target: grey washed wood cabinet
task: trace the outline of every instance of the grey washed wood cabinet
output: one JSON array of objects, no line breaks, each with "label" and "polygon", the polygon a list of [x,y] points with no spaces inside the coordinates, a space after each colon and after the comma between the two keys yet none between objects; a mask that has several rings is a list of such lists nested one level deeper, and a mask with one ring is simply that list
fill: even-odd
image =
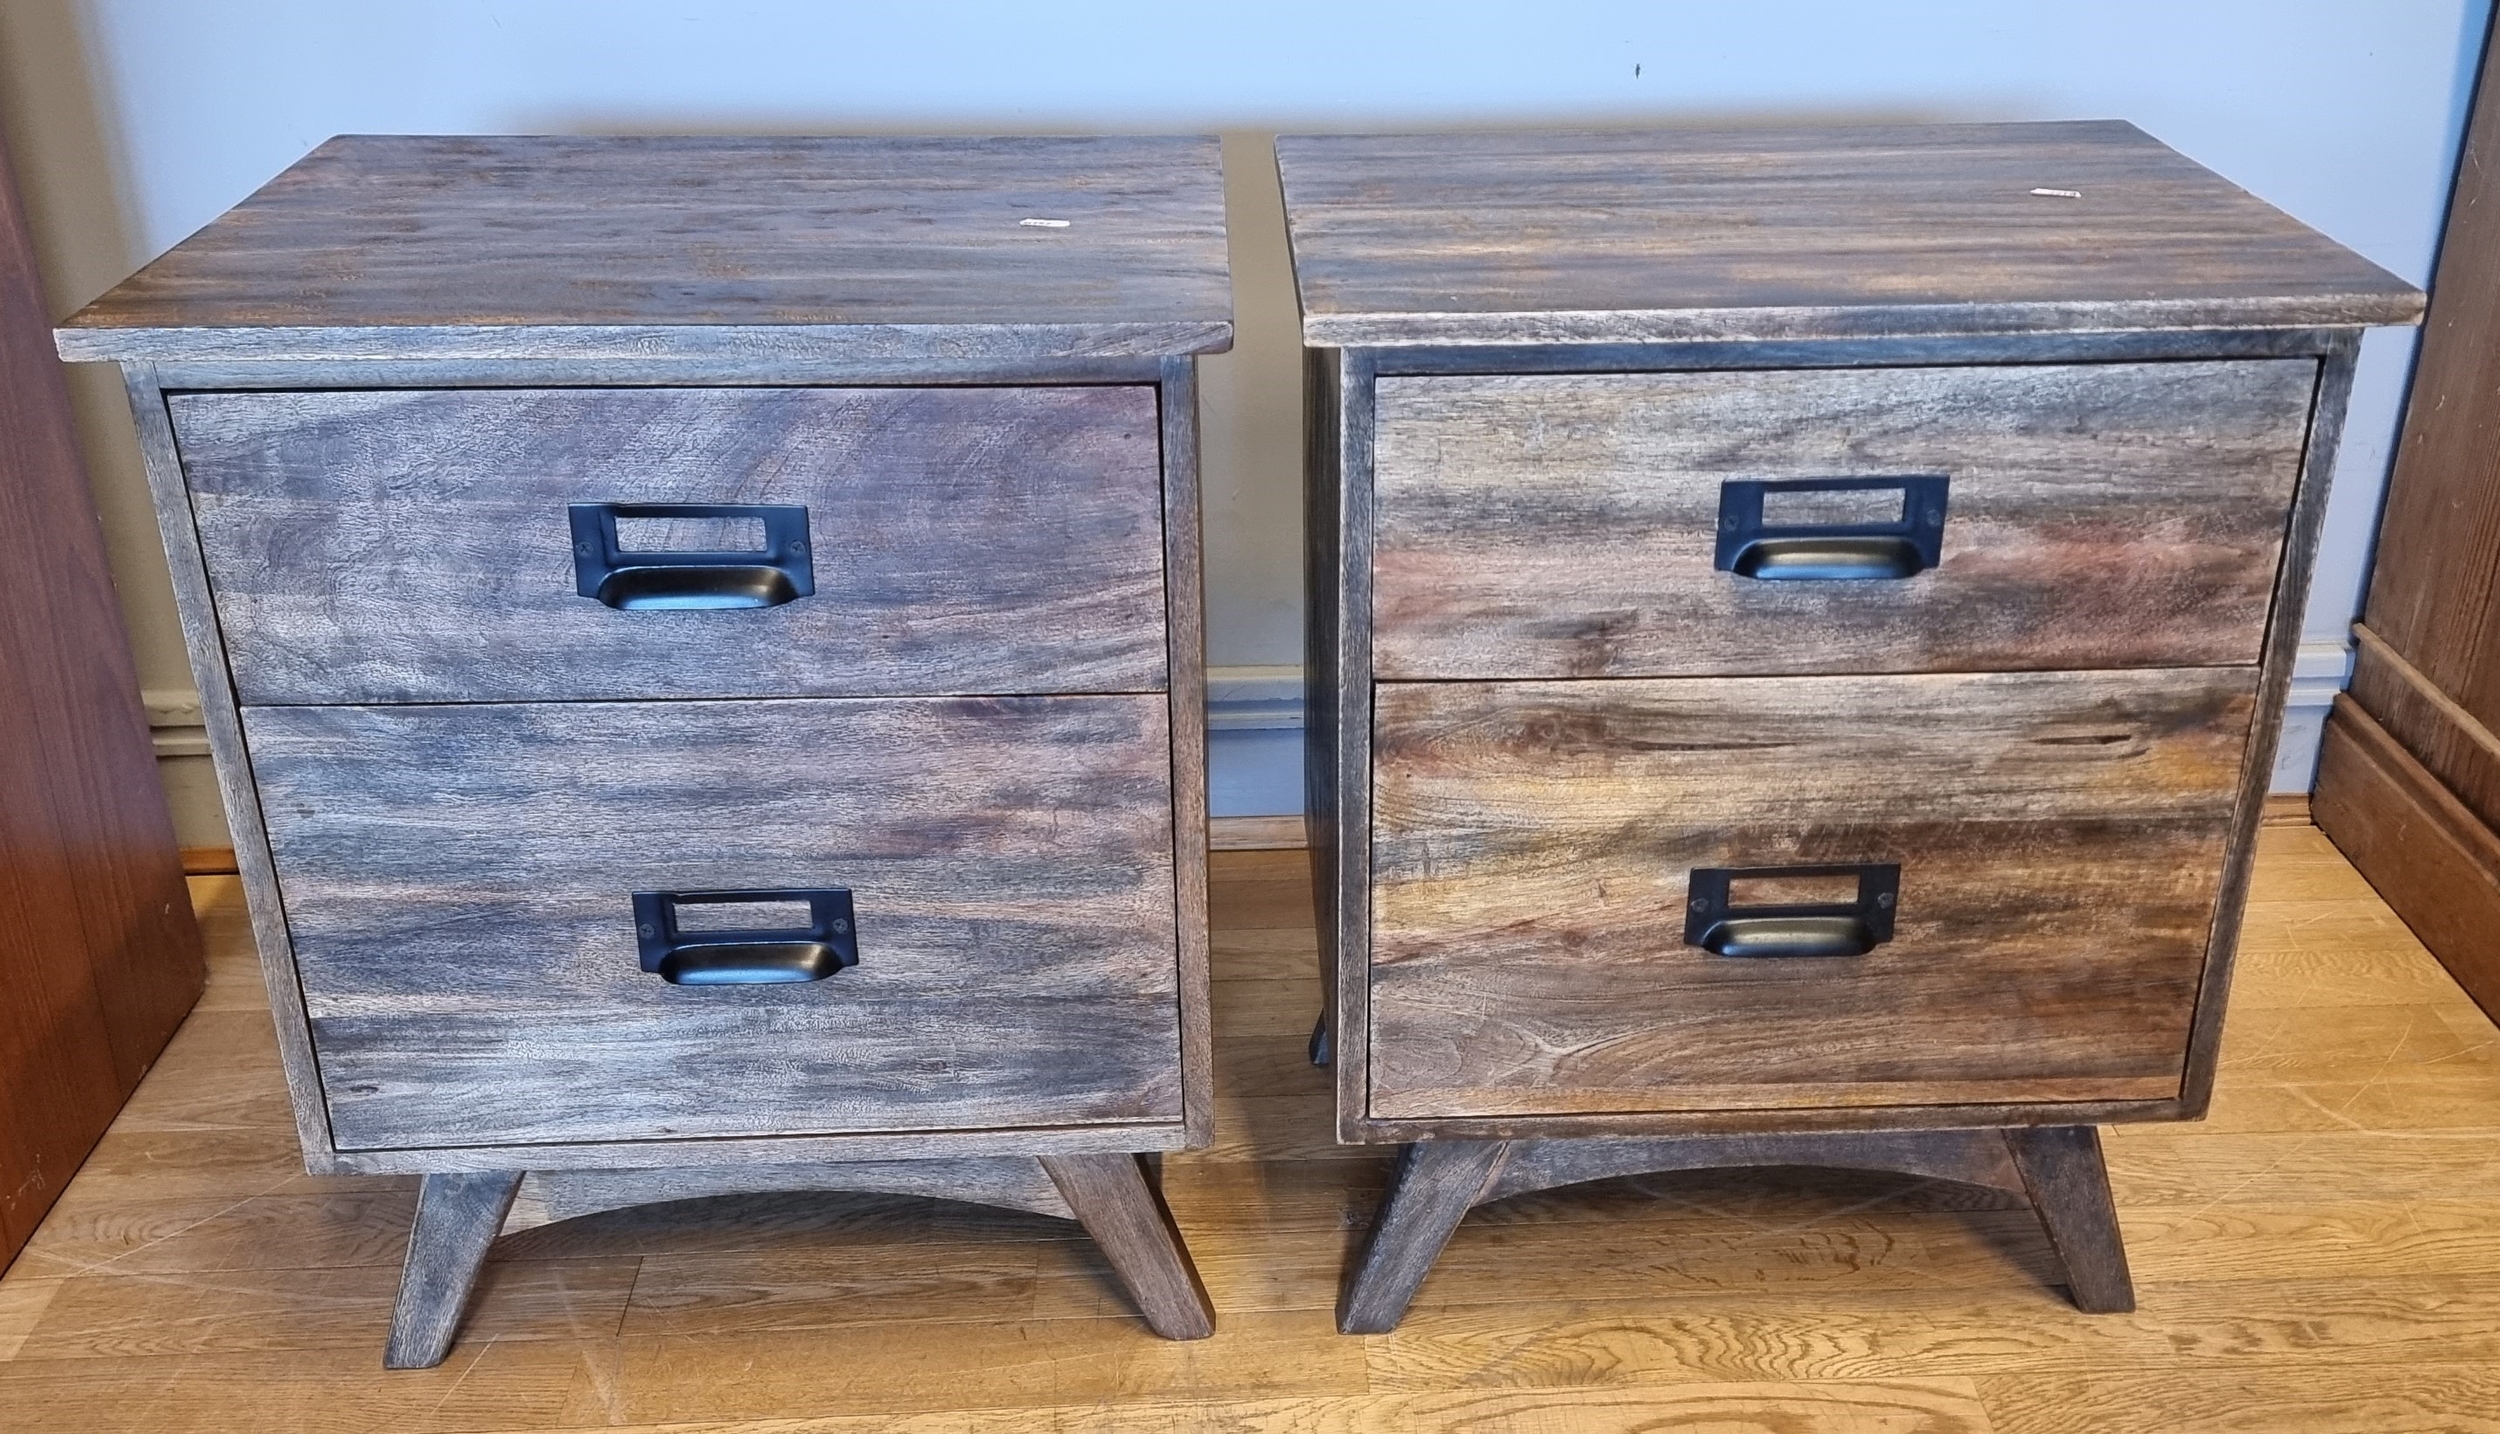
[{"label": "grey washed wood cabinet", "polygon": [[2199,1118],[2206,1109],[2249,863],[2360,329],[2417,319],[2420,293],[2122,123],[1288,138],[1278,141],[1309,368],[1310,822],[1329,992],[1313,1058],[1334,1065],[1339,1139],[1404,1146],[1398,1173],[1339,1304],[1346,1331],[1392,1328],[1468,1208],[1513,1194],[1619,1174],[1723,1165],[1823,1164],[1914,1172],[2027,1193],[2085,1310],[2129,1309],[2133,1296],[2098,1146],[2100,1122]]},{"label": "grey washed wood cabinet", "polygon": [[1195,355],[1228,347],[1231,330],[1217,146],[1206,139],[568,139],[367,137],[335,139],[58,329],[63,357],[121,362],[151,473],[310,1170],[424,1177],[387,1362],[439,1363],[496,1233],[623,1205],[749,1190],[849,1189],[946,1195],[1083,1221],[1158,1333],[1205,1336],[1209,1309],[1143,1156],[1210,1138]]}]

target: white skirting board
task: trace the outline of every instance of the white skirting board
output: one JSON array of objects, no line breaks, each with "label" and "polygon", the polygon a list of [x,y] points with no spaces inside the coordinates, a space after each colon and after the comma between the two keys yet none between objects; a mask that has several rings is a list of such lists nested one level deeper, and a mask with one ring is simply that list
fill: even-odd
[{"label": "white skirting board", "polygon": [[[1302,810],[1302,672],[1298,666],[1239,666],[1209,668],[1208,745],[1210,816],[1220,818],[1298,815]],[[2327,640],[2306,642],[2299,649],[2272,786],[2275,793],[2305,793],[2312,784],[2323,723],[2332,698],[2348,681],[2352,657],[2349,643]],[[188,691],[143,692],[159,759],[198,762],[207,752],[197,699]],[[187,842],[198,844],[215,839],[190,833],[223,827],[216,814],[176,812]],[[213,800],[205,782],[183,782],[176,804]]]}]

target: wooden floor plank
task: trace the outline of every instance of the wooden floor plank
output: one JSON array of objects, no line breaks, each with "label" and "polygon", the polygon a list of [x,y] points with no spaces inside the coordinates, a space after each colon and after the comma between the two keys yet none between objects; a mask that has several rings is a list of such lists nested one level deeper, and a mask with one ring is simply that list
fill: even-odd
[{"label": "wooden floor plank", "polygon": [[386,1373],[378,1350],[413,1200],[413,1182],[303,1175],[235,882],[194,881],[211,945],[210,995],[0,1286],[0,1429],[419,1431],[669,1428],[670,1434],[1022,1434],[1029,1430],[1256,1434],[1693,1429],[1824,1431],[2485,1429],[2500,1399],[2500,1036],[2314,829],[2264,829],[2212,1120],[2108,1131],[2109,1166],[2140,1289],[2136,1314],[2084,1317],[2066,1304],[2038,1221],[2005,1193],[1878,1173],[1802,1170],[1676,1172],[1541,1192],[1473,1212],[1396,1333],[1351,1340],[1331,1326],[1340,1265],[1371,1219],[1389,1152],[1334,1144],[1330,1080],[1302,1059],[1319,989],[1303,853],[1222,853],[1214,866],[1217,1143],[1165,1161],[1164,1190],[1219,1312],[1214,1339],[1175,1346],[1143,1330],[1103,1261],[1069,1221],[904,1197],[807,1193],[728,1197],[561,1222],[499,1242],[467,1334],[440,1370]]}]

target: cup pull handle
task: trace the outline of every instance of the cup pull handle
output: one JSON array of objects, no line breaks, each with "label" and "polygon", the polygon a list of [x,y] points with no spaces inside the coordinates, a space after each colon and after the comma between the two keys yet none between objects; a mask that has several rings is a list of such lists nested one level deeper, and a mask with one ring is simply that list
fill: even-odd
[{"label": "cup pull handle", "polygon": [[[858,962],[852,892],[841,888],[763,890],[636,892],[632,897],[641,969],[677,985],[717,985],[809,982],[822,980]],[[809,907],[809,921],[804,927],[682,930],[677,916],[681,906],[803,902]]]},{"label": "cup pull handle", "polygon": [[[1722,483],[1714,567],[1750,579],[1768,581],[1902,580],[1938,565],[1950,483],[1943,475],[1728,481]],[[1771,523],[1764,518],[1767,495],[1855,492],[1901,494],[1895,516],[1877,521],[1848,520]]]},{"label": "cup pull handle", "polygon": [[[1900,878],[1898,863],[1730,868],[1696,868],[1690,873],[1684,942],[1720,956],[1754,958],[1859,956],[1892,939]],[[1858,883],[1854,901],[1740,906],[1733,904],[1730,885],[1738,879],[1853,877]]]},{"label": "cup pull handle", "polygon": [[[568,509],[578,594],[620,610],[663,609],[719,610],[775,607],[814,594],[807,508],[795,505],[574,503]],[[618,519],[726,518],[759,520],[766,536],[762,549],[739,551],[664,551],[623,549],[618,536]]]}]

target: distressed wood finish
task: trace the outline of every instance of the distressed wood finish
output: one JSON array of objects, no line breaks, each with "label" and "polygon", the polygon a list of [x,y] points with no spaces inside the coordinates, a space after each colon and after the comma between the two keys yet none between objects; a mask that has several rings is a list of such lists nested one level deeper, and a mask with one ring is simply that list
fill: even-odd
[{"label": "distressed wood finish", "polygon": [[[1009,388],[551,389],[175,394],[169,403],[238,692],[246,704],[1154,690],[1167,681],[1156,391],[1143,385]],[[579,593],[567,505],[575,502],[797,504],[808,508],[815,592],[774,608],[724,611],[617,611]],[[648,546],[707,549],[724,543],[680,521]]]},{"label": "distressed wood finish", "polygon": [[1483,1204],[1538,1191],[1617,1177],[1684,1170],[1782,1166],[1808,1166],[1883,1171],[2012,1191],[2023,1190],[2022,1178],[2009,1154],[2004,1133],[1995,1129],[1805,1135],[1702,1136],[1622,1141],[1571,1139],[1514,1142],[1495,1179],[1489,1182],[1476,1203]]},{"label": "distressed wood finish", "polygon": [[1404,1147],[1359,1256],[1349,1264],[1337,1311],[1338,1329],[1345,1334],[1381,1334],[1393,1330],[1465,1213],[1482,1199],[1501,1169],[1510,1146],[1503,1141],[1424,1141]]},{"label": "distressed wood finish", "polygon": [[1336,346],[1542,344],[2398,323],[2420,313],[2419,292],[2121,121],[2033,124],[1285,137],[1277,142],[1307,343]]},{"label": "distressed wood finish", "polygon": [[1188,1144],[1201,1147],[1213,1139],[1214,1104],[1206,889],[1208,850],[1205,665],[1196,370],[1195,358],[1177,357],[1165,361],[1159,393],[1164,508],[1162,570],[1168,644],[1167,712],[1175,922],[1174,958],[1179,989],[1180,1069]]},{"label": "distressed wood finish", "polygon": [[1218,145],[1212,138],[344,136],[330,140],[230,212],[67,321],[58,338],[63,356],[76,359],[324,359],[885,357],[924,360],[1162,355],[1224,349],[1231,333]]},{"label": "distressed wood finish", "polygon": [[[1385,680],[2144,667],[2254,663],[2265,625],[2318,372],[2314,358],[2225,362],[1385,378],[1379,382],[1374,575],[1375,675]],[[1729,479],[1944,476],[1949,484],[1939,563],[1909,579],[1845,582],[1757,581],[1714,568],[1722,483]]]},{"label": "distressed wood finish", "polygon": [[508,1235],[571,1219],[642,1205],[768,1192],[839,1191],[934,1197],[1072,1219],[1075,1213],[1035,1157],[1027,1156],[873,1162],[836,1162],[604,1171],[571,1169],[530,1171],[524,1178],[500,1231]]},{"label": "distressed wood finish", "polygon": [[1340,1329],[1347,1333],[1383,1334],[1395,1329],[1440,1251],[1469,1209],[1536,1192],[1611,1178],[1692,1170],[1776,1166],[1812,1166],[1890,1172],[2017,1193],[2033,1203],[2066,1274],[2076,1307],[2088,1313],[2124,1312],[2135,1308],[2097,1133],[2086,1126],[1798,1135],[1697,1136],[1649,1140],[1439,1140],[1406,1146],[1361,1258],[1349,1266],[1339,1309]]},{"label": "distressed wood finish", "polygon": [[[626,1205],[741,1191],[829,1188],[941,1194],[1075,1218],[1060,1165],[1158,1330],[1205,1333],[1175,1232],[1134,1220],[1139,1157],[1212,1139],[1195,360],[1230,343],[1220,188],[1211,139],[521,139],[339,139],[54,333],[61,354],[125,362],[309,1169],[428,1179],[391,1363],[439,1361],[490,1236]],[[576,594],[569,502],[802,503],[817,592],[770,610],[614,612]],[[821,982],[677,987],[639,969],[633,892],[841,886],[856,897],[861,963]],[[675,520],[626,547],[732,549],[716,520]]]},{"label": "distressed wood finish", "polygon": [[522,1181],[519,1171],[470,1174],[435,1174],[424,1177],[384,1357],[386,1369],[430,1368],[441,1363],[450,1349],[488,1251]]},{"label": "distressed wood finish", "polygon": [[190,508],[164,392],[147,365],[125,365],[125,385],[171,576],[176,606],[198,692],[222,810],[234,839],[237,870],[243,883],[299,1141],[307,1168],[315,1173],[343,1173],[329,1126],[294,956],[226,656],[226,648]]},{"label": "distressed wood finish", "polygon": [[[1337,688],[1314,734],[1317,865],[1325,890],[1340,1138],[1410,1142],[1411,1161],[1452,1165],[1472,1141],[1515,1191],[1642,1168],[1848,1158],[2024,1190],[2041,1209],[2085,1309],[2123,1308],[2128,1282],[2089,1124],[2201,1116],[2210,1097],[2249,869],[2361,325],[2411,320],[2419,293],[2121,123],[1288,138],[1277,147],[1313,372],[1347,374],[1313,424],[1313,670]],[[1940,560],[1909,580],[1760,584],[1715,570],[1720,485],[1729,480],[1931,477],[1951,483]],[[1693,868],[1899,861],[1898,929],[1860,957],[1735,960],[1683,944]],[[1459,1213],[1445,1193],[1393,1243],[1361,1327],[1386,1328]]]},{"label": "distressed wood finish", "polygon": [[1150,1183],[1140,1157],[1124,1154],[1041,1156],[1040,1164],[1111,1264],[1151,1329],[1169,1340],[1207,1339],[1214,1331],[1212,1306],[1166,1205]]},{"label": "distressed wood finish", "polygon": [[2134,1295],[2097,1130],[2090,1126],[2009,1129],[2003,1135],[2028,1196],[2068,1276],[2070,1293],[2077,1307],[2087,1313],[2125,1313],[2135,1309]]},{"label": "distressed wood finish", "polygon": [[[2251,714],[2252,670],[1488,684],[1382,684],[1376,691],[1370,1115],[1384,1120],[1754,1107],[2160,1099],[2177,1095]],[[1715,957],[1681,940],[1690,869],[1765,866],[1898,862],[1901,880],[1894,939],[1859,958],[1749,959]]]},{"label": "distressed wood finish", "polygon": [[[1168,735],[1160,696],[1133,697],[246,709],[246,724],[336,1140],[345,1149],[1178,1120],[1181,1115]],[[819,982],[741,987],[675,987],[639,969],[632,892],[847,886],[858,904],[860,964]]]}]

